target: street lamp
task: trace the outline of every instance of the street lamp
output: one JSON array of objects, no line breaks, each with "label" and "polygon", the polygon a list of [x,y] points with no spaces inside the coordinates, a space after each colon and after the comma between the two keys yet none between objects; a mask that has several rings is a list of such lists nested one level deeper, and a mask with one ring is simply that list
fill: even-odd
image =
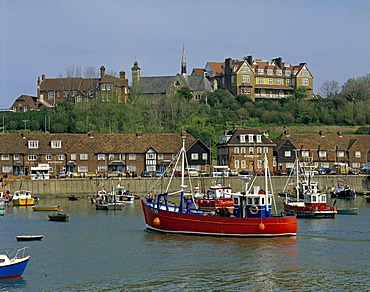
[{"label": "street lamp", "polygon": [[27,122],[29,122],[29,120],[22,120],[24,123],[24,128],[25,132],[27,128]]}]

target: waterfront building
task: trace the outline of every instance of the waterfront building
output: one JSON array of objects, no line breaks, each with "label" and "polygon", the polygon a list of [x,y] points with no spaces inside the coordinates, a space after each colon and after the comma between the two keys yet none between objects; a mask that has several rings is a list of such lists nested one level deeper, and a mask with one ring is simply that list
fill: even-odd
[{"label": "waterfront building", "polygon": [[[182,147],[182,139],[180,134],[144,134],[140,132],[133,134],[96,134],[90,132],[86,134],[31,133],[15,134],[0,133],[0,174],[28,175],[32,166],[42,163],[49,163],[51,177],[56,177],[62,173],[67,173],[73,176],[84,176],[121,174],[140,175],[141,172],[146,171],[153,174],[157,171],[166,170]],[[187,158],[189,166],[195,168],[200,171],[209,169],[211,162],[210,149],[200,140],[187,133],[186,138]]]}]

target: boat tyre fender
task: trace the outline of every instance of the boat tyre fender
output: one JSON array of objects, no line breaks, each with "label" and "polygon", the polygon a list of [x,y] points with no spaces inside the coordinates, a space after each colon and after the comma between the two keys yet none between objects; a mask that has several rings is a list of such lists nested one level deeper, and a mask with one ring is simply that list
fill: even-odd
[{"label": "boat tyre fender", "polygon": [[258,207],[255,205],[251,205],[249,209],[251,214],[257,214],[258,212]]}]

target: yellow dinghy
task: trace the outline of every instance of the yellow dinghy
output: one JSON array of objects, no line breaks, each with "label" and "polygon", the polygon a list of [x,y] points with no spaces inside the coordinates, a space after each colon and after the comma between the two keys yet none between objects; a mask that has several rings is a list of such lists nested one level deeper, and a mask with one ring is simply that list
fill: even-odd
[{"label": "yellow dinghy", "polygon": [[32,207],[33,211],[59,211],[60,206],[34,206]]}]

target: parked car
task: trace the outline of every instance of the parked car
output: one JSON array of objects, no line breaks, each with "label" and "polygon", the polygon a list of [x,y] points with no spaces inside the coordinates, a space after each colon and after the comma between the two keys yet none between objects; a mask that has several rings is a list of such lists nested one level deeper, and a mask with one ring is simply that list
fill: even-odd
[{"label": "parked car", "polygon": [[284,175],[288,175],[288,171],[285,169],[280,169],[276,171],[275,170],[274,175],[278,175],[283,176]]},{"label": "parked car", "polygon": [[242,170],[244,171],[239,172],[239,177],[243,178],[244,179],[252,178],[253,177],[253,173],[251,171],[247,170]]},{"label": "parked car", "polygon": [[67,173],[64,171],[63,171],[59,173],[59,178],[67,178]]},{"label": "parked car", "polygon": [[229,173],[230,176],[238,176],[238,174],[237,170],[230,170]]},{"label": "parked car", "polygon": [[156,177],[161,177],[165,176],[165,173],[161,171],[156,171],[154,175]]},{"label": "parked car", "polygon": [[199,174],[197,170],[195,169],[197,168],[187,168],[187,172],[189,176],[193,177],[197,177]]},{"label": "parked car", "polygon": [[324,174],[329,175],[336,175],[337,174],[335,170],[331,168],[326,168],[326,173]]},{"label": "parked car", "polygon": [[349,175],[358,175],[362,172],[361,171],[360,169],[350,168],[348,172]]},{"label": "parked car", "polygon": [[150,177],[151,177],[151,174],[149,172],[145,171],[144,170],[141,174],[141,177],[145,178]]},{"label": "parked car", "polygon": [[123,175],[121,171],[114,171],[110,174],[113,176],[115,176],[122,177]]},{"label": "parked car", "polygon": [[205,177],[209,177],[210,176],[209,172],[208,172],[204,170],[200,172],[200,176]]},{"label": "parked car", "polygon": [[320,166],[315,169],[318,173],[319,174],[326,174],[326,169],[328,169],[322,166]]},{"label": "parked car", "polygon": [[264,176],[264,174],[265,174],[263,169],[257,169],[256,171],[255,169],[255,173],[254,171],[255,175],[260,176]]},{"label": "parked car", "polygon": [[[174,175],[176,177],[181,177],[182,176],[182,172],[180,171],[176,171]],[[188,172],[186,171],[184,171],[184,177],[187,177],[188,176]]]}]

